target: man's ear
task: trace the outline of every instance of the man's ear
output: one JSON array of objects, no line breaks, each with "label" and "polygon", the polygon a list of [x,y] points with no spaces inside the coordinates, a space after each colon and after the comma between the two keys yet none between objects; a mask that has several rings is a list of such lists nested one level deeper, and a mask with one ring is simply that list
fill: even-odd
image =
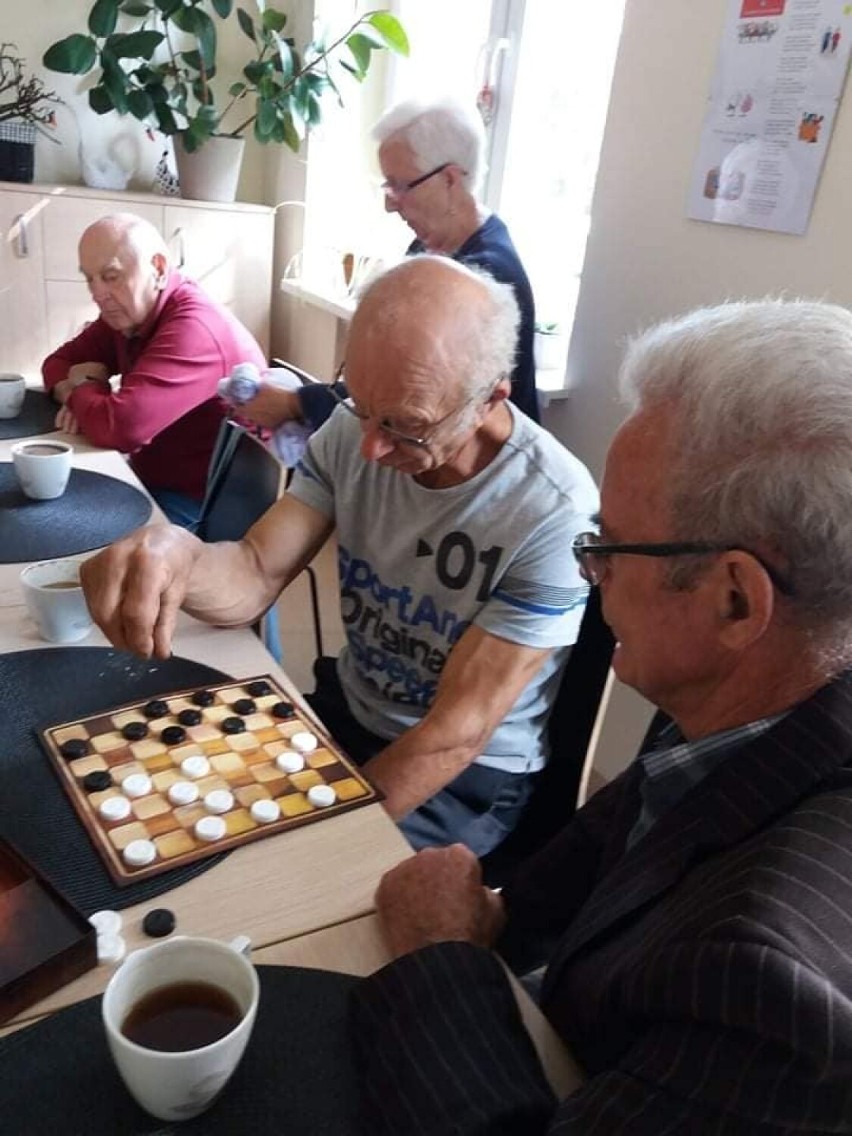
[{"label": "man's ear", "polygon": [[717,608],[720,642],[731,650],[742,651],[758,640],[767,631],[775,612],[776,597],[773,585],[766,571],[755,557],[745,551],[735,550],[723,554],[720,560],[717,581]]},{"label": "man's ear", "polygon": [[159,290],[163,290],[167,284],[169,272],[169,268],[167,259],[163,254],[158,252],[153,255],[152,260],[156,283]]},{"label": "man's ear", "polygon": [[492,391],[487,400],[489,404],[496,404],[509,398],[511,394],[511,380],[507,377],[502,377]]}]

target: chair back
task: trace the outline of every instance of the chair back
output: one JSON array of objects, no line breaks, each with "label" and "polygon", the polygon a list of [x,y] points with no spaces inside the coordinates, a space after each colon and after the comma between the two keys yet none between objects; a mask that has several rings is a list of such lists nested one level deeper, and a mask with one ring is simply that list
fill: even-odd
[{"label": "chair back", "polygon": [[590,593],[577,641],[572,648],[564,669],[547,725],[550,757],[516,827],[496,849],[481,859],[483,874],[490,887],[502,885],[521,861],[541,848],[563,827],[576,810],[588,753],[597,724],[605,706],[610,663],[614,647],[614,637],[602,617],[599,589],[593,588]]},{"label": "chair back", "polygon": [[235,422],[226,419],[221,426],[209,468],[207,488],[196,533],[205,542],[239,540],[278,498],[281,486],[282,466],[263,444]]}]

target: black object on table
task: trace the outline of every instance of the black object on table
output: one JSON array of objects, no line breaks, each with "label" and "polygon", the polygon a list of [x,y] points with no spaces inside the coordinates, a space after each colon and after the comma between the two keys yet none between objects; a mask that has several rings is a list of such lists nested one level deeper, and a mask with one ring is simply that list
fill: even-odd
[{"label": "black object on table", "polygon": [[0,1039],[0,1111],[5,1131],[30,1134],[61,1133],[65,1136],[159,1136],[250,1133],[254,1136],[354,1136],[358,1131],[358,1076],[350,1050],[347,1020],[349,994],[359,980],[347,975],[293,967],[259,966],[260,998],[256,1023],[241,1064],[215,1104],[198,1118],[176,1124],[154,1119],[137,1106],[124,1087],[108,1053],[100,1011],[100,998],[93,998],[62,1011],[41,1022]]},{"label": "black object on table", "polygon": [[22,409],[19,415],[10,419],[0,419],[0,440],[5,440],[32,437],[55,431],[54,421],[60,406],[41,391],[27,389]]},{"label": "black object on table", "polygon": [[119,705],[184,688],[199,687],[227,681],[230,675],[177,656],[165,661],[145,661],[127,653],[105,648],[60,647],[0,655],[0,689],[3,693],[3,711],[0,720],[0,831],[86,916],[100,909],[126,907],[155,897],[204,872],[223,859],[218,855],[119,889],[115,886],[41,747],[36,731],[46,726],[84,717]]},{"label": "black object on table", "polygon": [[73,555],[104,546],[126,535],[146,522],[151,515],[152,505],[148,497],[134,486],[116,478],[90,471],[73,469],[65,494],[55,500],[39,501],[28,498],[18,484],[12,463],[3,461],[0,465],[0,563],[18,563]]}]

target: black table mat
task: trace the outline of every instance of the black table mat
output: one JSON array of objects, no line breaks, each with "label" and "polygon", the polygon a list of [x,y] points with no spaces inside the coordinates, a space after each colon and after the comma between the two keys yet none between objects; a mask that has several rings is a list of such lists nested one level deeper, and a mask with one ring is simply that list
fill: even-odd
[{"label": "black table mat", "polygon": [[136,529],[149,519],[152,507],[150,500],[135,487],[121,480],[96,472],[73,469],[65,494],[54,500],[38,501],[28,498],[19,487],[12,463],[3,461],[0,465],[0,563],[15,563],[68,556],[104,546]]},{"label": "black table mat", "polygon": [[87,834],[39,742],[36,731],[46,726],[86,716],[112,707],[176,690],[227,681],[231,677],[217,670],[176,656],[166,661],[147,661],[113,649],[92,647],[61,647],[0,655],[0,690],[2,694],[0,733],[0,831],[87,916],[102,908],[120,909],[161,894],[209,869],[222,859],[221,854],[121,888],[116,887]]},{"label": "black table mat", "polygon": [[0,419],[0,440],[16,439],[41,435],[55,430],[54,423],[56,415],[60,407],[42,391],[27,389],[22,410],[16,418],[8,419]]},{"label": "black table mat", "polygon": [[156,1120],[140,1109],[126,1091],[109,1056],[100,1015],[100,998],[92,998],[0,1040],[0,1125],[8,1136],[173,1136],[199,1134],[301,1136],[353,1136],[357,1133],[358,1081],[348,1041],[347,1004],[356,977],[301,968],[262,966],[258,968],[261,991],[257,1019],[242,1062],[214,1105],[199,1117],[177,1124]]}]

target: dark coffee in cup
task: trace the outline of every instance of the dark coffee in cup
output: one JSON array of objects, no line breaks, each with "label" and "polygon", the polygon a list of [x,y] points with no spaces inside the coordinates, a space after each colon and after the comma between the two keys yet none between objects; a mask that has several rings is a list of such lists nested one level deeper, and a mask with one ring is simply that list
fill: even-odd
[{"label": "dark coffee in cup", "polygon": [[47,589],[64,589],[79,588],[80,584],[79,581],[71,580],[61,580],[41,585]]},{"label": "dark coffee in cup", "polygon": [[65,453],[65,447],[46,443],[34,443],[21,448],[27,455],[46,456],[53,456]]},{"label": "dark coffee in cup", "polygon": [[128,1040],[146,1048],[163,1052],[179,1052],[202,1048],[223,1038],[238,1026],[243,1016],[235,999],[221,987],[201,982],[179,982],[151,990],[132,1007],[121,1025],[121,1032]]}]

